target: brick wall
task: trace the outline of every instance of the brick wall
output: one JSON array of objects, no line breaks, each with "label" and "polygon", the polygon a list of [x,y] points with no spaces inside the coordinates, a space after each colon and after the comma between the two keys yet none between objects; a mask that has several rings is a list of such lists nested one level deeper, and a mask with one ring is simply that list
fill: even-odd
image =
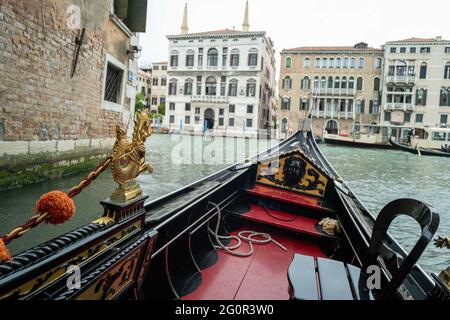
[{"label": "brick wall", "polygon": [[[66,26],[66,14],[67,2],[59,0],[0,0],[0,127],[0,140],[9,141],[94,139],[114,136],[115,125],[123,123],[123,113],[101,109],[103,74],[106,53],[111,47],[120,52],[113,54],[126,56],[128,38],[109,21],[101,28],[87,31],[84,44],[79,59],[76,75],[71,80],[70,72],[75,49],[75,41],[76,31],[69,30]],[[129,99],[125,99],[127,108],[129,104]]]}]

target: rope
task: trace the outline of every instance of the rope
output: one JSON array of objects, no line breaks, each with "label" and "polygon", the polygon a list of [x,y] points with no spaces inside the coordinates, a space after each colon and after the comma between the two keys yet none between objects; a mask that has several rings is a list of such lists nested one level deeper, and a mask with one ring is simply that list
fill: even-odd
[{"label": "rope", "polygon": [[284,222],[292,222],[297,220],[297,217],[295,217],[288,219],[283,218],[275,216],[275,214],[274,216],[267,207],[263,207],[265,212],[271,217],[277,220]]},{"label": "rope", "polygon": [[[0,240],[2,240],[5,246],[7,245],[12,242],[12,241],[21,237],[28,232],[47,220],[50,215],[47,211],[46,213],[40,213],[34,216],[29,220],[25,224],[18,227],[9,233],[5,236],[0,236]],[[112,155],[103,161],[94,171],[90,173],[86,179],[82,180],[78,186],[73,187],[67,195],[69,198],[73,198],[77,196],[104,172],[108,167],[112,161]]]},{"label": "rope", "polygon": [[114,157],[110,156],[109,156],[92,172],[89,174],[87,178],[82,181],[81,181],[79,185],[74,187],[69,191],[68,195],[71,199],[75,197],[79,194],[95,180],[106,170],[111,163]]},{"label": "rope", "polygon": [[[229,254],[240,257],[251,257],[254,253],[254,248],[253,244],[258,244],[262,245],[272,243],[276,245],[285,252],[289,251],[284,246],[272,238],[269,234],[265,233],[261,233],[253,231],[242,231],[236,236],[223,236],[219,235],[219,232],[222,215],[222,211],[218,205],[212,202],[208,203],[217,209],[217,222],[215,230],[208,228],[210,233],[214,236],[216,241],[219,244],[214,246],[216,247],[214,248],[223,250]],[[250,249],[248,253],[239,253],[234,251],[242,246],[242,241],[247,241]],[[233,246],[227,246],[223,244],[221,240],[233,240],[237,242],[237,244]],[[264,239],[254,239],[258,237],[262,238]]]}]

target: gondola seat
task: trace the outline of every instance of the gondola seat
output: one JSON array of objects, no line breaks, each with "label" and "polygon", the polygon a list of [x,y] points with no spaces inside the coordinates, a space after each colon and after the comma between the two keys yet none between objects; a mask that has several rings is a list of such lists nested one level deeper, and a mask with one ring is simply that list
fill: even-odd
[{"label": "gondola seat", "polygon": [[288,275],[290,287],[291,300],[373,300],[373,295],[366,287],[367,277],[360,269],[348,264],[333,260],[313,257],[296,254],[289,268]]},{"label": "gondola seat", "polygon": [[[295,255],[288,271],[291,299],[296,300],[364,300],[373,299],[375,294],[378,299],[392,299],[396,294],[398,289],[413,269],[424,251],[431,241],[439,226],[439,215],[428,205],[416,200],[408,199],[401,199],[389,203],[380,213],[375,222],[369,247],[364,257],[364,265],[363,270],[368,270],[367,266],[379,266],[378,259],[384,260],[384,265],[391,266],[389,272],[392,276],[384,288],[378,288],[376,293],[369,290],[367,281],[368,275],[358,268],[339,261],[299,255]],[[416,244],[407,256],[395,253],[384,245],[389,242],[388,235],[388,230],[393,220],[402,215],[409,216],[420,224],[422,232],[421,236]]]}]

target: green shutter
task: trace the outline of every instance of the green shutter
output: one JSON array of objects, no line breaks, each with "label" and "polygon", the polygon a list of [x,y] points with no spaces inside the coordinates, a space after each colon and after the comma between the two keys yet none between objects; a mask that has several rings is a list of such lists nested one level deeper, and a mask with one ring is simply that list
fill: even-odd
[{"label": "green shutter", "polygon": [[126,19],[126,23],[129,28],[132,32],[146,32],[147,10],[148,0],[128,0],[128,15]]}]

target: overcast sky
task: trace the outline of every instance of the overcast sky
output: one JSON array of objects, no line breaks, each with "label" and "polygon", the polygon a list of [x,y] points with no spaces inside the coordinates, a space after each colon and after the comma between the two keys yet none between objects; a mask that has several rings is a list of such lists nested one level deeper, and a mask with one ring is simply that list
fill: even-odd
[{"label": "overcast sky", "polygon": [[[249,0],[250,10],[250,30],[266,32],[274,40],[277,54],[284,48],[321,45],[325,46],[340,45],[352,45],[363,40],[373,47],[379,47],[387,41],[416,37],[432,37],[441,36],[445,39],[450,39],[450,1],[445,0],[311,0]],[[189,32],[198,32],[229,28],[241,29],[244,14],[245,0],[149,0],[147,33],[139,35],[143,48],[140,63],[167,61],[168,42],[165,36],[171,34],[179,34],[181,25],[184,5],[187,1],[189,10]]]}]

